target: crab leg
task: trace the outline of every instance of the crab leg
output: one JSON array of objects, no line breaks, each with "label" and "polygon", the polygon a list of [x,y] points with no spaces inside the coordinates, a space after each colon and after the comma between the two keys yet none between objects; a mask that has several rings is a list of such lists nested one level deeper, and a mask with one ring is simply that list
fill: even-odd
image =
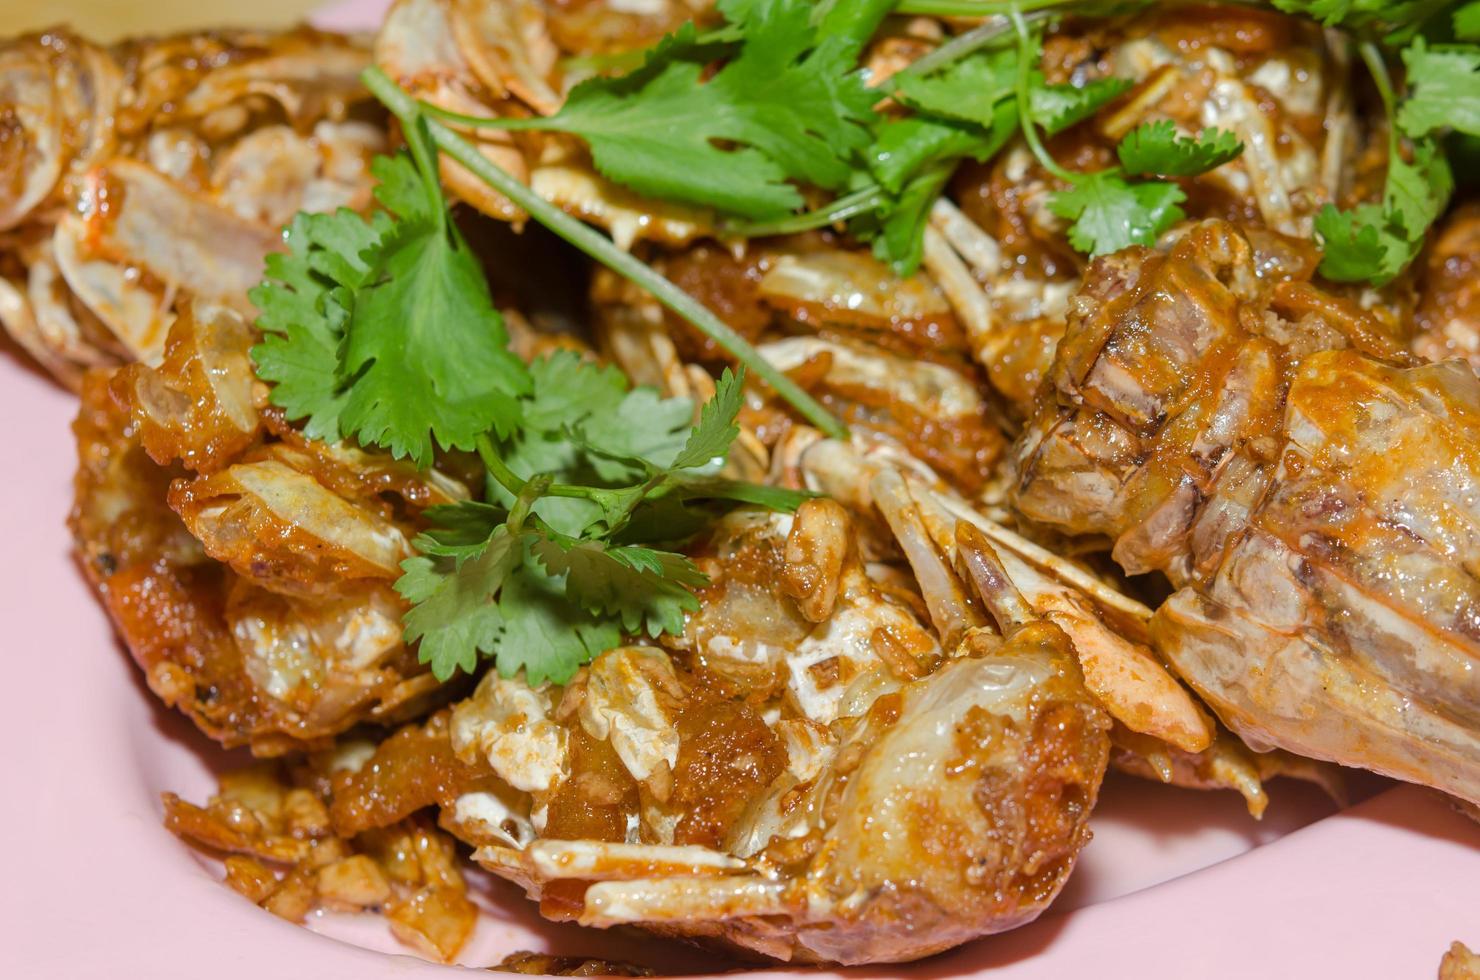
[{"label": "crab leg", "polygon": [[955,526],[960,560],[983,601],[1004,632],[1034,619],[1034,614],[1008,575],[999,558],[984,535],[971,524],[961,521]]},{"label": "crab leg", "polygon": [[[571,879],[590,881],[639,879],[654,876],[702,877],[723,875],[748,869],[748,862],[714,850],[696,845],[651,845],[590,841],[540,840],[521,851],[520,863],[544,880]],[[481,862],[484,852],[509,850],[489,845],[473,855]],[[488,855],[495,862],[505,862],[506,855]]]},{"label": "crab leg", "polygon": [[894,468],[884,468],[870,481],[870,492],[903,549],[918,580],[932,620],[940,634],[942,647],[954,648],[968,630],[985,625],[980,615],[974,608],[954,572],[932,545],[917,507],[911,499],[903,476]]},{"label": "crab leg", "polygon": [[687,922],[699,917],[712,920],[787,914],[791,909],[784,884],[753,876],[718,879],[710,877],[681,877],[621,882],[603,882],[592,886],[586,891],[584,908],[578,920],[582,925],[601,927],[629,923]]},{"label": "crab leg", "polygon": [[[1092,595],[1041,572],[1006,549],[1001,554],[989,544],[985,528],[993,524],[947,493],[933,491],[911,476],[905,482],[923,526],[941,552],[964,567],[990,605],[982,575],[991,584],[989,563],[999,568],[1012,592],[1022,595],[1028,617],[1042,617],[1060,626],[1071,637],[1087,685],[1115,718],[1134,731],[1158,737],[1187,752],[1197,753],[1207,748],[1215,732],[1211,719],[1145,645],[1131,636],[1142,636],[1140,617],[1115,629],[1095,607]],[[977,543],[990,550],[990,560],[977,553]],[[1073,567],[1069,562],[1056,558],[1058,566]],[[1114,591],[1101,584],[1099,592]]]},{"label": "crab leg", "polygon": [[1074,563],[1057,555],[977,512],[962,501],[950,495],[939,494],[934,496],[942,508],[957,518],[972,525],[996,546],[1007,549],[1018,557],[1079,590],[1105,607],[1124,613],[1142,622],[1149,621],[1153,611],[1134,599],[1105,584]]}]

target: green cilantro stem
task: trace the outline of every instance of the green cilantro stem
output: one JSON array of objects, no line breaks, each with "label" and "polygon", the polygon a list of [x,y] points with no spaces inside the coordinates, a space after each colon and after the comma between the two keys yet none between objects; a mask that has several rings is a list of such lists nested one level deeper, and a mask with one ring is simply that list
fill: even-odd
[{"label": "green cilantro stem", "polygon": [[547,475],[538,475],[525,482],[518,494],[511,508],[506,522],[511,534],[517,535],[522,530],[526,520],[531,516],[531,508],[542,497],[547,495],[553,480]]},{"label": "green cilantro stem", "polygon": [[[986,46],[1011,29],[1009,20],[994,19],[953,37],[940,46],[920,57],[886,81],[885,86],[889,91],[895,90],[902,79],[927,75],[951,63],[966,57]],[[1034,20],[1044,18],[1045,13],[1030,14],[1027,19]]]},{"label": "green cilantro stem", "polygon": [[549,129],[550,125],[548,117],[541,116],[519,117],[498,117],[478,116],[456,112],[425,101],[418,101],[415,106],[424,115],[472,129],[529,130]]},{"label": "green cilantro stem", "polygon": [[1033,55],[1033,43],[1028,27],[1016,3],[1012,3],[1008,15],[1018,38],[1019,50],[1015,91],[1021,130],[1031,151],[1045,170],[1054,176],[1070,184],[1076,183],[1080,177],[1057,163],[1041,142],[1031,107],[1031,72],[1037,59]]},{"label": "green cilantro stem", "polygon": [[519,476],[505,463],[489,436],[485,434],[477,439],[476,446],[478,454],[488,472],[503,488],[516,497],[525,493],[528,486],[537,479],[543,481],[539,496],[591,499],[602,492],[601,488],[595,488],[554,483],[546,476],[537,475],[527,480]]},{"label": "green cilantro stem", "polygon": [[1383,104],[1387,121],[1389,157],[1395,159],[1400,155],[1400,137],[1396,121],[1396,98],[1390,75],[1380,48],[1374,41],[1364,40],[1358,46],[1359,53],[1371,76]]},{"label": "green cilantro stem", "polygon": [[489,474],[507,491],[516,497],[523,492],[526,482],[509,468],[497,451],[490,437],[486,434],[479,437],[476,444],[478,454]]},{"label": "green cilantro stem", "polygon": [[366,69],[361,77],[368,89],[404,123],[421,118],[437,146],[491,187],[503,194],[540,223],[592,258],[644,288],[664,306],[680,316],[745,365],[812,424],[832,438],[847,439],[846,427],[790,378],[769,362],[748,342],[703,305],[633,255],[617,247],[609,238],[548,202],[491,161],[463,137],[435,120],[422,117],[418,102],[375,65]]},{"label": "green cilantro stem", "polygon": [[895,7],[895,12],[901,14],[947,17],[981,17],[1009,15],[1015,10],[1022,12],[1042,10],[1070,5],[1074,0],[1019,0],[1015,3],[1008,0],[901,0]]},{"label": "green cilantro stem", "polygon": [[431,159],[430,145],[423,132],[415,138],[408,138],[407,143],[411,153],[416,162],[418,171],[423,177],[421,183],[427,199],[428,213],[434,216],[439,231],[446,233],[447,210],[443,203],[440,190],[435,176],[438,172],[435,161]]},{"label": "green cilantro stem", "polygon": [[887,197],[883,188],[875,183],[859,190],[838,198],[819,208],[767,222],[727,222],[723,227],[724,232],[747,237],[759,237],[797,233],[829,226],[833,224],[872,210],[879,206]]}]

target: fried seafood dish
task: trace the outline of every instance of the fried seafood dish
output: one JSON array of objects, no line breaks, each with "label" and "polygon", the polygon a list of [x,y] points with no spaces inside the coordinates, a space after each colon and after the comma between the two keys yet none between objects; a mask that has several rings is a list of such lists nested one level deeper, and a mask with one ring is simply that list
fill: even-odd
[{"label": "fried seafood dish", "polygon": [[388,147],[385,126],[357,78],[371,56],[363,41],[302,29],[280,34],[234,31],[151,39],[104,48],[62,29],[8,41],[0,55],[0,105],[5,106],[0,205],[0,320],[9,336],[68,387],[78,388],[87,369],[137,361],[156,366],[164,355],[166,337],[184,296],[211,299],[253,316],[247,292],[260,279],[263,255],[280,247],[278,230],[297,212],[369,207],[371,199],[370,159]]},{"label": "fried seafood dish", "polygon": [[[0,320],[20,346],[80,396],[73,531],[82,566],[151,690],[216,741],[259,757],[201,806],[166,793],[167,827],[224,859],[228,884],[271,912],[299,922],[315,909],[379,910],[397,937],[432,959],[455,960],[479,919],[464,868],[507,880],[551,920],[638,928],[756,961],[850,964],[910,961],[1033,921],[1074,871],[1108,769],[1190,789],[1234,791],[1257,817],[1288,775],[1345,798],[1341,766],[1363,768],[1480,804],[1480,212],[1448,162],[1476,133],[1477,24],[1443,5],[939,2],[394,0],[375,38],[229,32],[97,46],[58,30],[1,48]],[[563,952],[511,956],[510,972],[646,974]],[[535,267],[548,239],[572,246],[562,281]]]},{"label": "fried seafood dish", "polygon": [[[1361,307],[1317,296],[1296,270],[1256,262],[1257,246],[1229,226],[1210,223],[1193,228],[1162,257],[1118,255],[1087,275],[1053,365],[1051,388],[1019,443],[1014,503],[1029,519],[1111,538],[1115,560],[1129,571],[1162,570],[1179,590],[1162,604],[1151,624],[1155,647],[1231,728],[1253,746],[1279,745],[1308,756],[1351,762],[1474,800],[1480,793],[1480,703],[1474,668],[1480,642],[1470,621],[1477,604],[1473,567],[1480,458],[1480,381],[1462,360],[1422,364],[1393,343]],[[1305,336],[1329,332],[1327,342],[1308,346]]]}]

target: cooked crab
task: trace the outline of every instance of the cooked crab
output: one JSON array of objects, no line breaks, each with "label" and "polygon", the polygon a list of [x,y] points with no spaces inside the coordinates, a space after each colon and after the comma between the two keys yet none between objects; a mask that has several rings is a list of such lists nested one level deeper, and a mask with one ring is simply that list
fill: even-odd
[{"label": "cooked crab", "polygon": [[0,321],[15,340],[64,383],[75,388],[87,368],[136,361],[158,364],[182,294],[211,299],[251,314],[246,291],[261,278],[263,255],[280,247],[280,229],[299,210],[365,209],[370,203],[369,158],[387,148],[383,128],[360,108],[368,99],[357,79],[370,53],[349,38],[302,29],[276,34],[242,31],[187,35],[100,47],[59,29],[0,45],[0,114],[9,121],[0,169],[9,192],[0,213]]},{"label": "cooked crab", "polygon": [[382,494],[394,494],[405,512],[466,496],[468,490],[452,479],[357,450],[308,443],[262,403],[247,360],[250,332],[236,312],[196,300],[175,321],[159,368],[138,364],[86,376],[76,433],[81,462],[71,523],[83,564],[155,694],[189,714],[208,734],[228,745],[248,744],[259,754],[277,754],[316,744],[362,720],[395,722],[423,711],[440,687],[401,640],[403,602],[391,589],[412,528]]},{"label": "cooked crab", "polygon": [[[473,696],[425,726],[410,726],[384,744],[358,775],[338,785],[333,810],[339,832],[353,833],[437,804],[443,826],[478,847],[475,859],[526,888],[547,916],[597,925],[638,924],[660,933],[713,940],[762,956],[809,963],[907,960],[1021,923],[1043,911],[1072,867],[1112,744],[1127,770],[1189,785],[1238,787],[1256,812],[1266,801],[1261,783],[1280,765],[1257,766],[1207,715],[1143,644],[1145,608],[975,511],[937,480],[898,468],[889,455],[819,439],[796,462],[799,473],[829,480],[841,498],[808,501],[793,517],[743,509],[722,520],[693,554],[712,578],[683,634],[662,647],[633,645],[606,652],[561,689],[488,673]],[[864,560],[871,539],[904,565]],[[872,536],[854,530],[863,521],[883,525]]]},{"label": "cooked crab", "polygon": [[1429,252],[1420,283],[1420,300],[1414,315],[1416,331],[1411,345],[1415,353],[1426,360],[1439,361],[1454,357],[1463,357],[1480,370],[1480,273],[1480,205],[1470,203],[1459,206],[1443,225]]},{"label": "cooked crab", "polygon": [[[167,823],[185,838],[227,853],[232,886],[288,919],[321,907],[384,907],[412,943],[445,960],[465,941],[473,916],[442,827],[559,921],[635,926],[783,962],[906,962],[1034,919],[1055,899],[1078,859],[1107,766],[1185,787],[1236,789],[1257,817],[1276,774],[1310,779],[1341,795],[1336,767],[1274,747],[1426,782],[1480,803],[1478,541],[1480,382],[1458,361],[1422,366],[1411,353],[1467,352],[1472,216],[1458,215],[1428,257],[1429,294],[1410,332],[1397,288],[1365,296],[1316,288],[1310,216],[1321,204],[1359,199],[1372,179],[1347,82],[1345,44],[1313,25],[1262,10],[1176,8],[1050,31],[1041,68],[1050,83],[1129,75],[1136,87],[1051,143],[1077,169],[1108,164],[1115,140],[1145,120],[1230,129],[1247,147],[1239,159],[1184,183],[1193,219],[1147,247],[1081,263],[1045,202],[1055,180],[1018,144],[988,168],[966,165],[928,216],[921,273],[903,277],[838,228],[743,242],[722,240],[714,214],[645,200],[604,180],[573,138],[453,126],[533,190],[640,251],[851,427],[849,438],[824,438],[759,384],[749,388],[726,474],[821,493],[787,514],[740,506],[681,547],[708,578],[678,635],[626,638],[558,686],[499,673],[439,684],[401,632],[405,603],[393,588],[428,505],[471,498],[481,484],[306,436],[289,424],[251,373],[247,291],[295,210],[369,205],[366,161],[384,135],[360,120],[357,45],[314,33],[184,37],[105,50],[53,34],[0,48],[15,140],[0,140],[0,169],[15,192],[0,211],[0,316],[15,337],[83,395],[73,529],[84,566],[153,690],[219,741],[269,756],[308,754],[290,781],[243,774],[203,808],[166,798]],[[414,96],[456,114],[510,116],[553,113],[580,74],[707,12],[707,3],[396,0],[375,43],[374,60]],[[624,281],[595,275],[591,352],[665,394],[707,399],[729,355]],[[959,22],[904,17],[864,58],[880,79],[950,40]],[[442,179],[474,209],[519,224],[519,209],[446,159]],[[1106,547],[1127,573],[1163,572],[1178,590],[1155,612],[1101,554]],[[510,315],[521,355],[551,344]],[[599,962],[507,964],[589,974]]]},{"label": "cooked crab", "polygon": [[[473,697],[455,707],[445,738],[467,773],[481,768],[498,774],[497,785],[475,789],[453,776],[434,792],[409,795],[411,807],[441,799],[443,825],[479,846],[477,861],[524,886],[548,916],[604,926],[634,922],[661,933],[713,939],[766,957],[807,962],[895,961],[916,958],[1032,919],[1052,900],[1073,866],[1109,755],[1108,718],[1084,685],[1069,635],[1032,613],[1002,574],[973,578],[1003,629],[973,627],[944,650],[905,603],[873,586],[855,555],[793,541],[826,525],[847,541],[846,513],[837,504],[819,501],[817,514],[799,516],[785,534],[787,552],[805,552],[800,564],[825,576],[831,610],[803,603],[779,614],[787,594],[768,594],[765,515],[737,514],[718,547],[728,570],[676,656],[654,647],[624,647],[604,653],[562,690],[488,674]],[[390,742],[334,804],[346,814],[397,794],[396,747]],[[996,561],[989,545],[974,541],[972,553],[988,568]]]}]

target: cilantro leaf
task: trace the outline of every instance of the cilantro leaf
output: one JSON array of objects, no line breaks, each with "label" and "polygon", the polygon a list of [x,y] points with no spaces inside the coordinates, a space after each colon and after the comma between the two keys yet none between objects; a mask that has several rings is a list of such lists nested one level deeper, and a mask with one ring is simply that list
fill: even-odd
[{"label": "cilantro leaf", "polygon": [[1042,74],[1034,70],[1029,104],[1032,115],[1039,126],[1051,135],[1059,132],[1091,116],[1103,106],[1128,91],[1134,84],[1128,79],[1110,77],[1094,80],[1082,86],[1067,84],[1045,85]]},{"label": "cilantro leaf", "polygon": [[688,398],[663,398],[655,389],[644,387],[630,391],[611,412],[589,418],[578,428],[577,436],[588,452],[588,459],[598,475],[609,481],[632,479],[649,468],[666,469],[681,450],[693,418],[693,404]]},{"label": "cilantro leaf", "polygon": [[910,276],[917,270],[922,259],[924,231],[932,206],[947,184],[955,167],[956,160],[947,159],[934,163],[911,179],[897,195],[891,196],[883,206],[872,213],[861,216],[850,223],[850,230],[861,239],[871,241],[873,254],[882,261],[889,263],[900,276]]},{"label": "cilantro leaf", "polygon": [[[1313,228],[1324,252],[1319,272],[1331,280],[1383,285],[1398,275],[1419,254],[1430,226],[1445,209],[1454,187],[1453,173],[1437,141],[1427,134],[1449,126],[1462,132],[1480,132],[1480,51],[1454,46],[1429,47],[1424,37],[1418,36],[1401,52],[1407,68],[1408,97],[1397,108],[1386,66],[1374,42],[1363,43],[1361,50],[1382,97],[1389,122],[1388,164],[1382,204],[1367,203],[1343,212],[1328,204],[1316,217]],[[1399,4],[1375,10],[1389,24],[1407,14],[1414,29],[1435,11],[1428,6]],[[1412,162],[1402,158],[1400,132],[1412,141]],[[1407,29],[1387,35],[1390,44],[1398,33],[1410,33]],[[1361,0],[1351,9],[1366,12]]]},{"label": "cilantro leaf", "polygon": [[1328,26],[1335,26],[1344,20],[1352,10],[1354,5],[1353,0],[1273,0],[1273,6],[1284,12],[1308,17],[1320,21]]},{"label": "cilantro leaf", "polygon": [[264,282],[251,292],[266,338],[252,350],[259,376],[275,383],[270,397],[294,419],[306,418],[309,437],[334,440],[353,434],[363,445],[379,445],[424,467],[431,464],[433,438],[444,447],[472,448],[476,437],[491,427],[508,433],[518,421],[517,395],[529,387],[524,366],[509,350],[501,318],[493,308],[481,270],[445,212],[434,167],[430,176],[404,156],[376,159],[371,168],[379,181],[375,196],[388,209],[369,221],[345,209],[334,215],[298,215],[288,229],[289,254],[269,258]]},{"label": "cilantro leaf", "polygon": [[1350,211],[1342,211],[1328,204],[1315,216],[1314,229],[1324,252],[1319,272],[1332,281],[1349,282],[1371,281],[1381,286],[1397,275],[1416,252],[1400,229],[1393,229],[1388,214],[1381,206],[1371,204],[1361,205]]},{"label": "cilantro leaf", "polygon": [[480,267],[443,208],[433,217],[409,207],[412,198],[406,168],[378,162],[372,168],[383,184],[376,190],[383,203],[409,211],[378,241],[374,278],[356,293],[346,328],[341,377],[350,383],[340,417],[342,428],[364,443],[380,445],[425,467],[431,464],[433,436],[443,447],[473,449],[476,437],[491,428],[508,434],[520,419],[516,396],[530,385],[523,364],[510,352],[501,316],[494,309]]},{"label": "cilantro leaf", "polygon": [[803,203],[798,189],[786,181],[799,180],[832,190],[845,185],[851,171],[849,156],[867,142],[874,97],[855,68],[856,47],[843,35],[818,37],[810,22],[812,5],[804,0],[759,0],[728,6],[743,34],[738,53],[707,81],[702,81],[711,58],[695,47],[691,25],[654,49],[642,69],[621,78],[592,78],[575,87],[560,111],[535,126],[580,135],[589,144],[596,167],[607,177],[653,197],[676,200],[759,220],[790,212]]},{"label": "cilantro leaf", "polygon": [[1400,40],[1439,10],[1431,0],[1321,0],[1273,0],[1273,6],[1284,12],[1308,17],[1320,21],[1327,26],[1341,26],[1351,29],[1381,28],[1390,29],[1389,40],[1394,39],[1393,34]]},{"label": "cilantro leaf", "polygon": [[1433,140],[1421,140],[1414,144],[1414,161],[1410,164],[1397,157],[1391,158],[1385,184],[1385,204],[1393,222],[1404,230],[1410,240],[1421,242],[1428,229],[1444,210],[1454,187],[1453,176],[1445,156]]},{"label": "cilantro leaf", "polygon": [[[885,17],[892,12],[899,0],[849,0],[845,2],[834,1],[813,4],[814,18],[818,23],[818,32],[824,36],[840,35],[854,52],[861,50],[874,34]],[[728,7],[737,0],[720,0],[719,5],[732,22],[742,19],[731,14]],[[748,5],[756,0],[740,0]]]},{"label": "cilantro leaf", "polygon": [[1053,193],[1047,205],[1055,215],[1074,222],[1069,231],[1069,242],[1078,250],[1092,256],[1118,251],[1131,245],[1153,245],[1159,235],[1185,215],[1177,205],[1186,197],[1177,185],[1158,182],[1127,182],[1114,170],[1085,174],[1067,189]]},{"label": "cilantro leaf", "polygon": [[[533,511],[563,533],[578,535],[624,504],[617,490],[602,490],[603,486],[626,484],[646,479],[652,471],[666,468],[683,447],[693,416],[693,405],[687,398],[664,399],[653,388],[628,389],[627,379],[614,367],[598,365],[571,351],[558,351],[531,363],[532,392],[523,402],[524,424],[514,438],[498,443],[499,456],[522,479],[545,473],[566,484],[594,485],[591,498],[543,497],[535,503]],[[491,496],[506,507],[513,503],[513,495],[496,484],[491,489]]]},{"label": "cilantro leaf", "polygon": [[[540,684],[548,679],[562,685],[583,664],[622,641],[622,624],[594,615],[568,597],[566,583],[533,560],[533,541],[547,540],[533,534],[513,534],[500,523],[479,546],[459,548],[459,557],[427,553],[405,560],[395,587],[413,605],[404,618],[407,642],[418,642],[417,655],[442,682],[458,671],[473,674],[480,655],[493,657],[501,674],[511,678],[522,669],[529,684]],[[460,530],[469,530],[481,520],[481,505],[465,503],[438,509],[438,520],[460,524]],[[673,623],[666,605],[685,601],[675,595],[654,606],[654,622]],[[693,596],[680,585],[664,586],[656,591],[678,590],[693,604]],[[416,540],[418,548],[429,548],[428,535]],[[682,610],[678,612],[678,628],[682,629]]]},{"label": "cilantro leaf", "polygon": [[[597,480],[596,474],[582,448],[566,434],[525,430],[514,441],[504,444],[499,453],[511,470],[523,478],[546,473],[561,482],[580,485]],[[563,497],[543,497],[534,504],[534,513],[565,533],[579,534],[602,517],[602,508],[591,499]],[[489,481],[488,496],[506,508],[512,505],[515,496],[495,482]]]},{"label": "cilantro leaf", "polygon": [[955,62],[938,71],[923,76],[904,73],[898,77],[896,97],[912,107],[937,116],[989,125],[995,114],[997,104],[1013,95],[1017,61],[1016,51],[1009,49],[978,53]]},{"label": "cilantro leaf", "polygon": [[547,432],[560,432],[592,416],[599,416],[615,410],[629,389],[628,379],[615,366],[594,364],[573,350],[557,350],[530,362],[531,396],[524,406],[524,427]]},{"label": "cilantro leaf", "polygon": [[1416,138],[1446,127],[1473,135],[1480,135],[1480,51],[1473,47],[1450,45],[1429,47],[1421,36],[1401,52],[1407,71],[1408,96],[1399,108],[1397,123],[1406,134]]},{"label": "cilantro leaf", "polygon": [[1017,130],[1017,112],[1012,98],[997,101],[988,128],[960,121],[916,115],[884,123],[879,127],[876,140],[867,155],[876,180],[891,194],[881,207],[850,222],[850,230],[861,239],[872,241],[875,256],[891,264],[900,275],[912,275],[921,261],[923,231],[931,207],[949,180],[959,160],[970,157],[981,162],[996,154]]},{"label": "cilantro leaf", "polygon": [[878,127],[875,140],[865,154],[871,172],[880,185],[893,194],[900,194],[909,180],[932,164],[945,161],[953,162],[966,157],[983,160],[997,152],[1016,126],[1016,114],[1009,103],[1001,103],[1007,107],[1008,125],[987,130],[964,122],[917,115],[887,121]]},{"label": "cilantro leaf", "polygon": [[1453,190],[1453,176],[1446,158],[1434,140],[1424,138],[1415,142],[1412,164],[1395,154],[1390,156],[1382,205],[1365,204],[1348,211],[1339,211],[1329,204],[1316,216],[1314,227],[1324,252],[1319,271],[1330,280],[1348,282],[1368,281],[1380,286],[1392,280],[1419,254],[1430,226],[1443,211]]},{"label": "cilantro leaf", "polygon": [[706,466],[727,454],[732,443],[739,434],[739,428],[736,422],[743,400],[744,367],[736,374],[727,367],[716,384],[715,395],[702,406],[699,423],[691,430],[681,450],[668,466],[672,469],[688,469]]},{"label": "cilantro leaf", "polygon": [[511,677],[523,669],[527,683],[536,685],[549,681],[560,685],[568,682],[580,666],[621,643],[622,629],[616,620],[596,616],[582,609],[567,596],[564,582],[550,575],[533,560],[526,560],[507,581],[500,596],[499,609],[504,625],[489,651],[495,656],[497,669],[502,676]]},{"label": "cilantro leaf", "polygon": [[415,546],[421,554],[455,559],[459,564],[484,552],[490,539],[504,522],[507,515],[506,508],[477,501],[461,501],[455,504],[432,506],[422,513],[431,526],[415,539]]},{"label": "cilantro leaf", "polygon": [[1452,26],[1455,36],[1459,39],[1465,41],[1480,41],[1480,0],[1472,0],[1454,11],[1452,19]]},{"label": "cilantro leaf", "polygon": [[403,575],[396,581],[396,590],[414,606],[404,616],[406,642],[419,642],[418,659],[431,665],[434,676],[445,681],[459,669],[472,674],[480,651],[491,652],[506,621],[502,607],[494,602],[519,560],[522,544],[503,526],[497,526],[481,546],[467,547],[458,558],[443,555],[421,554],[402,562]]},{"label": "cilantro leaf", "polygon": [[563,577],[567,594],[590,613],[616,616],[629,634],[646,630],[651,637],[683,631],[684,612],[698,610],[699,602],[689,589],[707,584],[709,580],[685,555],[630,545],[608,546],[597,540],[578,540],[562,536],[541,536],[534,541],[532,551],[552,576]]},{"label": "cilantro leaf", "polygon": [[264,281],[249,291],[249,298],[259,309],[258,325],[265,337],[250,351],[260,378],[273,382],[272,402],[285,410],[290,420],[308,419],[305,430],[309,438],[336,441],[341,437],[340,418],[346,398],[337,378],[350,292],[361,285],[371,269],[361,256],[376,246],[386,223],[373,224],[347,208],[332,214],[297,214],[284,233],[289,252],[268,254]]},{"label": "cilantro leaf", "polygon": [[1199,137],[1191,138],[1178,137],[1173,121],[1161,120],[1140,125],[1124,137],[1117,148],[1117,154],[1127,173],[1178,177],[1193,176],[1209,171],[1234,159],[1243,151],[1243,145],[1233,133],[1207,128]]}]

